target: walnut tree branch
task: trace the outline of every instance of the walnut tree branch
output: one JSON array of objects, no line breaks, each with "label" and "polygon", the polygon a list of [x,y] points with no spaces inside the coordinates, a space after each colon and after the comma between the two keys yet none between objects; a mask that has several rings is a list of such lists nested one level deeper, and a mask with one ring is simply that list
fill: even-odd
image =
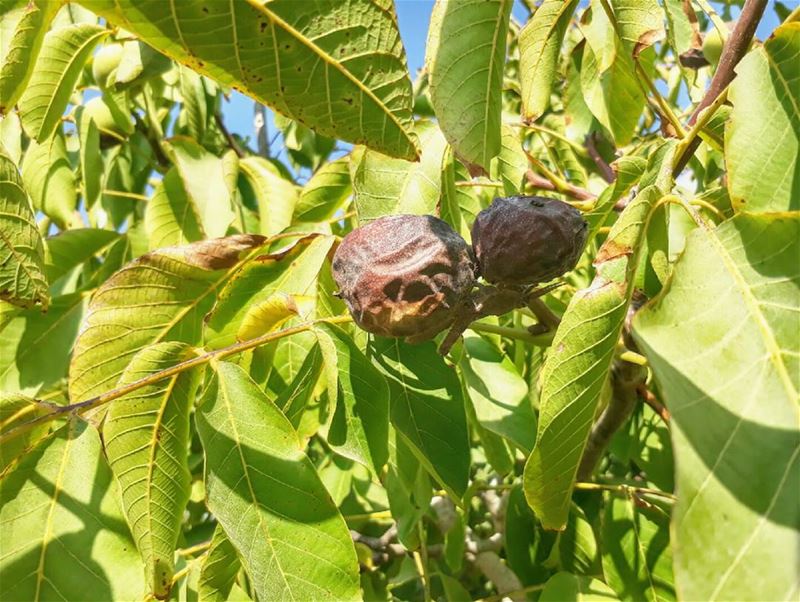
[{"label": "walnut tree branch", "polygon": [[[767,5],[767,0],[746,0],[740,16],[733,31],[726,41],[721,54],[718,66],[706,93],[692,114],[688,122],[690,126],[694,124],[701,112],[715,101],[735,77],[735,68],[746,53],[750,45],[759,22]],[[673,171],[673,176],[677,176],[684,168],[699,146],[701,139],[696,135],[687,145],[676,161]]]}]

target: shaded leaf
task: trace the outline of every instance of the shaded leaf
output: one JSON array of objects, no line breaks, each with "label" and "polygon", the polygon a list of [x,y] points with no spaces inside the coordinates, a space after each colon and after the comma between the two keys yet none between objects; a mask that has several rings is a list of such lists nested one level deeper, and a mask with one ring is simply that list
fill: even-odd
[{"label": "shaded leaf", "polygon": [[331,409],[331,421],[325,439],[334,451],[366,466],[379,475],[388,458],[389,414],[389,390],[384,375],[372,365],[368,359],[345,332],[333,325],[319,324],[314,330],[319,342],[325,362],[325,370],[328,375],[328,396],[331,403],[335,404]]},{"label": "shaded leaf", "polygon": [[220,361],[200,408],[197,422],[206,457],[206,481],[208,504],[236,549],[260,599],[268,600],[297,599],[353,600],[359,597],[357,560],[351,539],[345,523],[305,454],[296,432],[282,413],[238,366]]},{"label": "shaded leaf", "polygon": [[613,591],[602,581],[589,577],[579,577],[566,572],[559,572],[549,579],[539,598],[539,602],[604,602],[618,600]]},{"label": "shaded leaf", "polygon": [[[0,392],[0,433],[4,434],[23,423],[33,419],[49,410],[33,399],[18,393]],[[29,449],[49,432],[50,424],[41,424],[10,440],[3,442],[0,446],[0,479],[2,479],[9,468],[13,469],[15,461],[24,457]]]},{"label": "shaded leaf", "polygon": [[528,394],[528,385],[518,372],[513,362],[491,343],[475,333],[467,332],[464,336],[464,353],[459,363],[467,392],[475,409],[477,419],[482,426],[508,440],[527,454],[532,450],[536,435],[536,420]]},{"label": "shaded leaf", "polygon": [[54,298],[47,312],[43,314],[37,307],[22,311],[9,321],[0,338],[0,389],[8,391],[19,391],[36,396],[43,387],[57,383],[67,375],[69,359],[88,300],[81,292]]},{"label": "shaded leaf", "polygon": [[798,587],[798,577],[788,553],[800,546],[800,519],[795,496],[800,487],[800,414],[797,394],[800,387],[800,349],[796,332],[800,331],[799,290],[800,219],[797,214],[742,214],[714,229],[702,226],[690,233],[665,293],[638,313],[633,325],[636,339],[651,364],[672,418],[671,429],[676,460],[678,500],[674,510],[675,576],[677,589],[681,597],[709,599],[748,598],[789,599]]},{"label": "shaded leaf", "polygon": [[469,472],[469,445],[462,393],[456,374],[436,351],[435,345],[431,342],[413,345],[394,339],[377,337],[370,344],[370,356],[386,377],[390,388],[391,422],[404,442],[430,474],[440,482],[445,489],[458,499],[466,490]]},{"label": "shaded leaf", "polygon": [[119,239],[120,235],[116,231],[93,228],[80,228],[61,232],[45,240],[45,271],[49,280],[54,282],[74,268],[86,262]]},{"label": "shaded leaf", "polygon": [[201,0],[183,0],[180,12],[161,0],[81,0],[83,5],[112,22],[123,26],[159,51],[227,86],[233,87],[278,111],[326,135],[370,147],[390,155],[412,159],[417,155],[411,112],[411,86],[393,7],[385,1],[351,0],[344,2],[300,3],[289,0],[237,2],[205,2]]},{"label": "shaded leaf", "polygon": [[648,507],[629,497],[611,496],[607,499],[603,521],[603,536],[602,540],[604,573],[609,584],[622,599],[645,600],[649,602],[657,602],[663,600],[675,600],[672,569],[672,555],[669,533],[669,512],[655,505]]}]

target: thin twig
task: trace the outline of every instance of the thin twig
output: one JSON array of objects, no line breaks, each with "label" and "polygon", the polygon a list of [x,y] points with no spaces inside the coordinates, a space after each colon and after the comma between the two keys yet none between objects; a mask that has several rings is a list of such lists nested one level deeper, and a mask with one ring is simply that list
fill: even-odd
[{"label": "thin twig", "polygon": [[234,151],[239,158],[244,158],[246,155],[230,132],[224,124],[222,116],[219,112],[215,112],[214,115],[215,121],[218,127],[225,138],[229,145]]},{"label": "thin twig", "polygon": [[554,313],[550,309],[542,300],[540,297],[533,296],[528,299],[528,306],[542,325],[546,326],[548,330],[556,330],[560,324],[561,318]]},{"label": "thin twig", "polygon": [[417,523],[420,542],[420,549],[413,552],[414,559],[421,576],[423,586],[424,598],[425,602],[431,602],[431,589],[430,576],[428,570],[428,561],[427,544],[424,525],[422,519]]},{"label": "thin twig", "polygon": [[149,197],[140,194],[123,191],[114,190],[108,189],[104,189],[101,193],[105,195],[131,199],[141,201],[150,201]]},{"label": "thin twig", "polygon": [[0,436],[1,446],[40,425],[74,414],[82,413],[101,406],[141,388],[207,363],[216,359],[220,359],[258,347],[278,339],[312,329],[315,325],[325,323],[331,324],[348,322],[353,319],[349,315],[317,319],[295,326],[272,332],[194,357],[120,387],[113,389],[91,398],[71,405],[59,406],[52,411],[19,425]]},{"label": "thin twig", "polygon": [[585,148],[589,156],[598,168],[604,180],[609,183],[613,183],[616,179],[616,175],[613,169],[598,152],[595,141],[595,136],[596,132],[593,132],[585,138]]},{"label": "thin twig", "polygon": [[639,394],[648,406],[653,409],[666,424],[670,423],[671,416],[668,410],[643,383],[638,389]]},{"label": "thin twig", "polygon": [[598,197],[589,191],[568,183],[564,187],[560,188],[550,180],[530,170],[526,171],[526,179],[529,185],[537,189],[553,191],[561,193],[581,201],[594,201]]},{"label": "thin twig", "polygon": [[549,346],[552,341],[554,335],[553,331],[536,335],[530,333],[529,331],[480,322],[474,322],[469,325],[468,329],[481,333],[495,334],[512,339],[524,341],[536,346],[544,347]]},{"label": "thin twig", "polygon": [[639,495],[651,495],[665,498],[673,501],[677,499],[675,495],[667,492],[650,488],[627,485],[628,484],[611,484],[588,482],[577,482],[574,488],[578,490],[593,491],[609,491],[624,494],[630,492]]},{"label": "thin twig", "polygon": [[[694,125],[703,109],[711,105],[735,77],[735,67],[744,56],[749,48],[756,30],[767,4],[767,0],[746,0],[740,16],[732,33],[725,43],[715,72],[708,90],[692,114],[689,120],[689,126]],[[695,137],[677,159],[673,171],[673,175],[677,176],[684,168],[700,144],[700,137]]]}]

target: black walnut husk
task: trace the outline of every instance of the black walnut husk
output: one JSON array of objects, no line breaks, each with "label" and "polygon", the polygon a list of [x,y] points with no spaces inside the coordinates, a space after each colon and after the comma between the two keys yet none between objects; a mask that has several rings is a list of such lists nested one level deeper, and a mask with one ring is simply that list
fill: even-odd
[{"label": "black walnut husk", "polygon": [[582,252],[587,235],[587,224],[578,210],[568,204],[558,200],[533,196],[496,197],[491,205],[478,214],[472,228],[473,249],[481,274],[487,282],[503,286],[513,286],[534,284],[549,281],[574,268]]},{"label": "black walnut husk", "polygon": [[343,239],[334,256],[332,270],[341,295],[356,323],[367,332],[390,337],[404,337],[410,342],[426,341],[451,325],[461,305],[467,300],[474,282],[474,264],[468,244],[446,222],[431,216],[397,215],[380,218],[354,230]]}]

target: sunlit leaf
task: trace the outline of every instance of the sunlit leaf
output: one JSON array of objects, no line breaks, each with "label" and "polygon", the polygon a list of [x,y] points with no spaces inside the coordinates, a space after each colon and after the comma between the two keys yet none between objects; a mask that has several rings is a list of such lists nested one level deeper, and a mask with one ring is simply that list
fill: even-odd
[{"label": "sunlit leaf", "polygon": [[251,307],[261,304],[277,293],[305,297],[314,295],[317,274],[333,243],[332,237],[316,236],[312,235],[304,238],[289,247],[274,253],[266,253],[255,258],[236,274],[219,293],[217,304],[207,318],[205,335],[206,343],[213,347],[220,347],[234,342],[240,334],[244,324]]},{"label": "sunlit leaf", "polygon": [[467,333],[464,337],[464,353],[460,365],[467,392],[474,407],[478,421],[486,428],[510,441],[525,453],[530,453],[536,437],[536,421],[528,394],[528,385],[518,372],[512,361],[491,343],[475,333]]},{"label": "sunlit leaf", "polygon": [[0,563],[0,596],[5,600],[75,600],[79,599],[124,600],[140,599],[143,593],[141,564],[117,503],[118,490],[102,453],[100,437],[94,427],[76,419],[28,451],[16,467],[0,481],[0,520],[4,526],[0,533],[0,548],[4,551]]},{"label": "sunlit leaf", "polygon": [[347,527],[319,478],[313,465],[304,454],[296,432],[283,414],[238,366],[221,361],[200,407],[197,422],[206,457],[206,481],[208,505],[238,552],[260,599],[268,600],[299,599],[330,600],[352,600],[359,597],[357,559]]},{"label": "sunlit leaf", "polygon": [[75,177],[70,164],[63,135],[59,127],[55,135],[41,143],[31,141],[24,155],[21,167],[22,179],[33,203],[35,209],[41,211],[55,222],[62,229],[74,227],[80,223],[79,217],[74,213],[78,199]]},{"label": "sunlit leaf", "polygon": [[542,382],[538,431],[536,445],[526,464],[524,477],[525,497],[546,529],[561,529],[565,527],[575,478],[592,423],[603,386],[606,381],[633,290],[633,282],[645,231],[644,225],[653,206],[662,195],[658,187],[651,185],[641,191],[619,218],[595,259],[597,274],[589,287],[579,291],[572,298],[560,324],[542,370]]},{"label": "sunlit leaf", "polygon": [[437,0],[431,18],[426,49],[426,64],[431,102],[443,133],[459,158],[469,165],[488,171],[490,160],[500,152],[500,135],[503,70],[506,53],[506,42],[512,0]]},{"label": "sunlit leaf", "polygon": [[216,290],[229,276],[229,271],[238,264],[243,254],[260,245],[264,239],[254,235],[240,235],[227,238],[201,242],[185,246],[162,249],[142,256],[118,271],[101,286],[92,298],[74,350],[70,366],[69,397],[77,402],[112,388],[135,354],[147,346],[158,342],[175,340],[191,344],[199,341],[203,317],[211,307]]},{"label": "sunlit leaf", "polygon": [[218,523],[214,531],[208,552],[202,562],[198,586],[199,599],[205,602],[227,602],[232,589],[235,583],[235,579],[241,565],[235,549]]},{"label": "sunlit leaf", "polygon": [[159,0],[82,0],[82,4],[114,23],[123,26],[159,51],[227,86],[233,87],[286,115],[326,135],[370,147],[390,155],[413,159],[417,152],[411,117],[411,86],[393,7],[387,1],[351,0],[345,2],[299,3],[292,0],[226,2],[182,1],[180,11],[173,10],[173,5]]},{"label": "sunlit leaf", "polygon": [[29,307],[39,303],[46,307],[49,301],[48,284],[45,277],[43,261],[44,249],[41,235],[37,227],[26,190],[15,165],[0,147],[0,299],[22,307]]},{"label": "sunlit leaf", "polygon": [[295,219],[299,221],[320,221],[332,218],[343,205],[352,192],[352,187],[349,170],[349,157],[343,157],[329,163],[324,164],[311,178],[301,191],[294,210]]},{"label": "sunlit leaf", "polygon": [[80,228],[61,232],[45,240],[45,271],[49,280],[53,282],[74,268],[84,263],[118,240],[120,236],[116,231],[93,228]]},{"label": "sunlit leaf", "polygon": [[[103,428],[104,446],[111,468],[121,487],[123,509],[145,566],[145,575],[148,586],[156,597],[163,599],[170,591],[174,569],[174,551],[180,533],[184,508],[189,498],[190,476],[188,467],[189,415],[199,381],[197,370],[184,372],[141,388],[113,402],[107,413]],[[183,343],[159,343],[144,349],[135,356],[120,378],[120,384],[127,384],[161,371],[191,357],[193,349]]]},{"label": "sunlit leaf", "polygon": [[547,582],[539,598],[539,602],[608,602],[619,600],[611,589],[600,580],[589,577],[579,577],[566,572],[559,572],[551,577]]},{"label": "sunlit leaf", "polygon": [[261,233],[267,236],[278,234],[290,225],[297,200],[298,194],[292,182],[282,177],[274,166],[266,160],[260,157],[247,157],[240,162],[240,168],[242,173],[250,182],[257,200],[261,225]]},{"label": "sunlit leaf", "polygon": [[752,211],[783,211],[800,209],[800,161],[797,156],[800,145],[800,90],[798,84],[797,58],[800,53],[800,21],[780,26],[763,46],[753,49],[736,68],[737,76],[732,83],[729,94],[733,107],[726,130],[725,144],[728,185],[734,208]]},{"label": "sunlit leaf", "polygon": [[361,224],[385,215],[398,214],[434,214],[441,191],[441,171],[446,142],[439,128],[429,122],[420,122],[417,126],[423,151],[419,163],[391,158],[374,151],[362,148],[356,148],[350,156],[355,206]]},{"label": "sunlit leaf", "polygon": [[795,568],[800,537],[796,492],[800,489],[800,413],[797,393],[800,388],[800,322],[798,286],[800,279],[800,219],[796,213],[743,214],[715,229],[699,227],[688,236],[685,250],[675,268],[673,279],[665,294],[641,311],[634,320],[636,338],[651,364],[672,417],[670,424],[676,458],[678,500],[674,511],[675,573],[677,591],[684,597],[702,599],[758,598],[789,599],[799,586]]},{"label": "sunlit leaf", "polygon": [[[172,168],[164,176],[155,189],[152,198],[148,201],[145,211],[145,227],[148,237],[150,249],[156,249],[168,246],[177,246],[202,240],[206,237],[197,206],[187,194],[182,178],[176,168]],[[227,216],[232,219],[232,214]]]},{"label": "sunlit leaf", "polygon": [[46,35],[29,82],[19,102],[19,107],[23,126],[26,132],[39,143],[44,143],[52,134],[60,122],[82,69],[98,42],[110,34],[109,30],[93,24],[80,24],[52,30]]},{"label": "sunlit leaf", "polygon": [[[23,423],[39,416],[48,411],[47,407],[40,404],[31,398],[18,393],[0,392],[0,433],[4,434]],[[7,470],[13,470],[15,466],[14,462],[20,458],[24,458],[27,452],[38,440],[47,435],[50,425],[42,424],[31,429],[14,439],[4,442],[0,447],[0,479],[4,476]]]},{"label": "sunlit leaf", "polygon": [[[0,70],[0,114],[5,113],[15,105],[24,92],[33,72],[43,41],[51,20],[60,6],[59,3],[45,0],[38,0],[34,2],[29,2],[25,8],[21,20],[17,23],[7,51],[2,53],[2,66]],[[1,32],[0,36],[5,36],[5,32]]]},{"label": "sunlit leaf", "polygon": [[[235,153],[229,150],[222,158],[214,156],[189,138],[173,137],[168,142],[168,146],[175,159],[175,164],[187,198],[192,204],[205,234],[210,238],[217,238],[225,235],[234,218],[232,203],[232,191],[227,179],[228,162],[238,162]],[[179,196],[174,181],[170,189],[174,195]],[[179,201],[175,201],[179,208],[183,204]]]},{"label": "sunlit leaf", "polygon": [[557,70],[560,49],[568,25],[577,4],[577,0],[545,0],[538,7],[519,34],[520,70],[520,77],[523,118],[528,121],[534,121],[542,115],[550,104],[550,97]]}]

